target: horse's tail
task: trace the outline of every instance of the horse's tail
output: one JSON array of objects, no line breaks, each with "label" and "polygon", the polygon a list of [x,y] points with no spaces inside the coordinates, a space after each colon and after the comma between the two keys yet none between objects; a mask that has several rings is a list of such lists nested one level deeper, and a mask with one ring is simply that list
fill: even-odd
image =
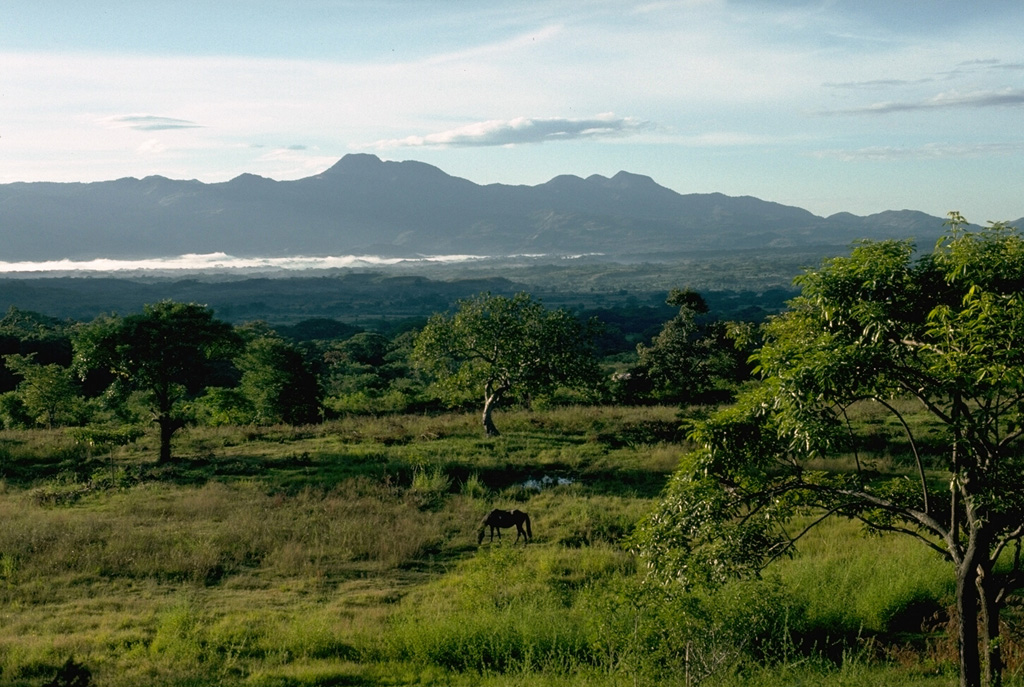
[{"label": "horse's tail", "polygon": [[523,515],[525,527],[528,536],[531,540],[533,538],[530,519],[529,515],[523,511]]}]

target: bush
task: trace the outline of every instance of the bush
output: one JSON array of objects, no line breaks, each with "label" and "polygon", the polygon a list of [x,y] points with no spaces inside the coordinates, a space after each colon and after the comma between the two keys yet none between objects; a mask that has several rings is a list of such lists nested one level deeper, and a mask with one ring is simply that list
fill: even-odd
[{"label": "bush", "polygon": [[411,485],[408,494],[419,508],[427,509],[440,507],[451,488],[452,482],[446,473],[438,466],[429,471],[421,468],[414,472]]},{"label": "bush", "polygon": [[351,415],[368,415],[397,414],[407,411],[416,403],[416,399],[396,389],[391,389],[381,393],[377,393],[370,391],[358,391],[351,393],[328,397],[324,402],[325,408],[336,416]]}]

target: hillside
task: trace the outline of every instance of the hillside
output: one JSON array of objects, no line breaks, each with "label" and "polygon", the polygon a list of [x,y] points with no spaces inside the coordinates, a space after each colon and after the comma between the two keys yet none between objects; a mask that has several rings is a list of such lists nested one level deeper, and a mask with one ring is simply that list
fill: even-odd
[{"label": "hillside", "polygon": [[389,162],[370,154],[347,155],[323,173],[294,181],[276,181],[247,173],[222,184],[151,177],[90,183],[17,183],[0,185],[0,228],[5,238],[0,261],[156,257],[220,251],[234,256],[475,254],[488,255],[599,253],[614,256],[743,249],[834,246],[844,248],[858,238],[914,237],[929,245],[942,229],[942,219],[906,209],[862,217],[841,213],[824,219],[802,209],[747,197],[731,197],[720,194],[679,194],[646,177],[622,171],[611,177],[560,176],[537,186],[479,185],[418,161]]}]

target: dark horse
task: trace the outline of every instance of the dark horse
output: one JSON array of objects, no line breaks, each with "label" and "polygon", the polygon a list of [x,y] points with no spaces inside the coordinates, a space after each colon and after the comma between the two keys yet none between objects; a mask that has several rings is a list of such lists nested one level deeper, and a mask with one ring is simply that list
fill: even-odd
[{"label": "dark horse", "polygon": [[524,546],[532,537],[530,519],[527,513],[517,510],[509,511],[496,509],[491,511],[481,523],[478,535],[478,544],[481,544],[485,535],[485,530],[490,526],[490,541],[492,541],[496,532],[501,539],[501,529],[515,526],[517,530],[517,544],[521,536],[524,540]]}]

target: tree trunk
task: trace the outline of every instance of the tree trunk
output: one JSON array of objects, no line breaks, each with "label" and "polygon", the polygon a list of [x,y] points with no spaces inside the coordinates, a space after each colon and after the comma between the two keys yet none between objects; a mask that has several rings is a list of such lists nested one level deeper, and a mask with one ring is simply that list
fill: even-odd
[{"label": "tree trunk", "polygon": [[981,687],[981,671],[978,624],[979,616],[979,596],[977,587],[978,567],[974,554],[976,548],[972,545],[957,569],[956,590],[956,598],[958,629],[958,646],[960,666],[960,687]]},{"label": "tree trunk", "polygon": [[168,414],[161,414],[155,420],[158,425],[160,434],[159,459],[161,463],[172,461],[171,444],[171,440],[174,433],[178,430],[185,426],[185,422],[179,418],[175,418]]},{"label": "tree trunk", "polygon": [[980,608],[983,634],[987,683],[988,687],[1001,687],[1003,663],[1001,652],[1000,631],[1000,605],[997,599],[998,591],[997,586],[991,576],[991,570],[979,574],[977,585],[980,601]]},{"label": "tree trunk", "polygon": [[494,423],[492,419],[492,412],[494,407],[497,403],[500,395],[496,393],[485,395],[485,400],[482,418],[483,427],[486,435],[490,437],[495,437],[501,435]]}]

